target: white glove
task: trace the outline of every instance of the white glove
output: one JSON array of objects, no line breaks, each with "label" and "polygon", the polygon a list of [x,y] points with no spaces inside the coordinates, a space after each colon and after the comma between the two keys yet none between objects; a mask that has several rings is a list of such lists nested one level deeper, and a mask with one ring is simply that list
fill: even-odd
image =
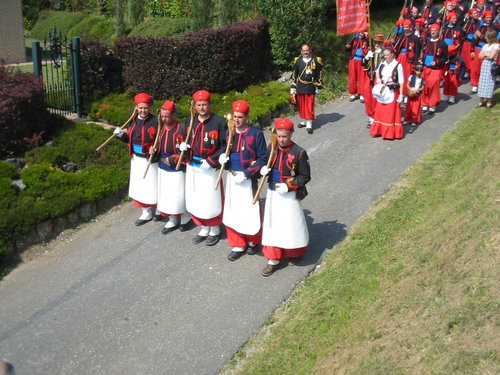
[{"label": "white glove", "polygon": [[291,88],[290,91],[290,93],[291,95],[295,95],[296,93],[296,89],[295,88]]},{"label": "white glove", "polygon": [[235,172],[235,174],[234,179],[237,184],[240,184],[247,179],[247,178],[244,173],[245,172],[237,171],[239,172]]},{"label": "white glove", "polygon": [[124,132],[121,128],[117,127],[116,127],[113,132],[113,133],[116,137],[121,138],[123,136]]},{"label": "white glove", "polygon": [[283,194],[284,194],[288,192],[288,186],[284,183],[276,183],[275,185],[275,189],[278,193]]},{"label": "white glove", "polygon": [[180,146],[179,144],[179,149],[181,152],[186,151],[190,148],[190,145],[184,142],[181,142]]},{"label": "white glove", "polygon": [[267,176],[265,175],[269,174],[270,170],[267,166],[263,166],[260,171],[261,176]]},{"label": "white glove", "polygon": [[319,89],[315,89],[315,94],[318,95],[320,94],[321,90]]},{"label": "white glove", "polygon": [[219,164],[224,165],[229,159],[229,157],[224,153],[220,155],[218,160]]},{"label": "white glove", "polygon": [[370,50],[370,52],[369,50],[365,56],[368,60],[369,59],[373,58],[374,54],[373,51]]},{"label": "white glove", "polygon": [[201,170],[206,171],[210,169],[211,167],[209,163],[204,159],[203,159],[201,164],[200,167]]}]

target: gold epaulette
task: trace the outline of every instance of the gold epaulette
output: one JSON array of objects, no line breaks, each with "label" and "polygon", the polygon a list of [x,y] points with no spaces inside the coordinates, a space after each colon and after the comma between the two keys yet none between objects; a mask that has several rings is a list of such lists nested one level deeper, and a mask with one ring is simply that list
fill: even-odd
[{"label": "gold epaulette", "polygon": [[322,65],[324,65],[323,62],[322,58],[320,57],[316,57],[317,62]]},{"label": "gold epaulette", "polygon": [[293,62],[294,66],[297,62],[299,58],[300,57],[295,57]]}]

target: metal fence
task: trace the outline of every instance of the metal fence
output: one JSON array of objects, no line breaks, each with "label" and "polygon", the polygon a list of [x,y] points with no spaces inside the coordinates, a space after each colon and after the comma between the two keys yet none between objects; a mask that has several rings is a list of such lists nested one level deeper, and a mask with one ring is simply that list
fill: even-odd
[{"label": "metal fence", "polygon": [[72,38],[71,43],[55,28],[43,39],[43,46],[37,40],[32,43],[34,74],[39,77],[43,78],[45,93],[45,98],[48,109],[52,112],[63,115],[76,113],[78,117],[82,117],[82,103],[81,80],[80,57],[80,38],[76,37]]}]

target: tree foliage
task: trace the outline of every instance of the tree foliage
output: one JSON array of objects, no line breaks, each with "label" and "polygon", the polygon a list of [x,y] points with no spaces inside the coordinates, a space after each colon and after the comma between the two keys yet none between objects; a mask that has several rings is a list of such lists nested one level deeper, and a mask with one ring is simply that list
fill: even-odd
[{"label": "tree foliage", "polygon": [[322,44],[324,38],[327,13],[330,4],[330,0],[312,0],[308,1],[300,0],[257,0],[258,6],[263,15],[267,18],[271,25],[271,34],[272,50],[275,64],[281,68],[289,67],[293,57],[299,53],[301,45],[305,43],[311,44],[313,48]]}]

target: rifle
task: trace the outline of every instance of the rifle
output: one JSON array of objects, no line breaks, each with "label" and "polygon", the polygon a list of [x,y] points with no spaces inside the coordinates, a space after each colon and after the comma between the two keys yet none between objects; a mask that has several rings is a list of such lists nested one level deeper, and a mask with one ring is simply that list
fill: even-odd
[{"label": "rifle", "polygon": [[[190,123],[187,132],[185,143],[188,143],[190,135],[191,135],[194,121],[194,117],[196,116],[196,110],[194,106],[194,102],[192,101],[191,100],[190,115]],[[185,153],[185,151],[181,151],[175,170],[179,170],[181,163]]]},{"label": "rifle", "polygon": [[159,109],[158,112],[158,129],[153,146],[153,153],[151,154],[150,155],[148,159],[148,163],[143,176],[143,180],[146,176],[148,171],[155,153],[156,153],[156,149],[160,138],[160,133],[162,132],[163,128],[163,124],[161,123],[162,119],[161,118],[161,113]]},{"label": "rifle", "polygon": [[[232,146],[233,137],[235,129],[234,121],[232,120],[232,116],[228,114],[226,117],[228,121],[228,136],[229,138],[226,145],[225,156],[226,154],[226,158],[230,153]],[[214,189],[216,190],[219,186],[220,182],[221,181],[224,169],[224,166],[221,166],[216,182]]]},{"label": "rifle", "polygon": [[[120,128],[120,129],[124,129],[129,123],[137,117],[138,113],[136,108],[135,108],[132,115],[130,117]],[[96,151],[99,151],[106,145],[114,138],[115,138],[115,135],[113,134],[104,142],[98,147],[97,146]]]},{"label": "rifle", "polygon": [[[272,167],[273,160],[277,151],[277,136],[276,131],[273,127],[272,131],[271,146],[271,151],[266,165],[268,169]],[[254,204],[259,200],[260,196],[260,194],[267,179],[267,176],[262,176],[262,178],[260,182],[259,183],[258,188],[254,196],[252,204],[253,203]]]}]

